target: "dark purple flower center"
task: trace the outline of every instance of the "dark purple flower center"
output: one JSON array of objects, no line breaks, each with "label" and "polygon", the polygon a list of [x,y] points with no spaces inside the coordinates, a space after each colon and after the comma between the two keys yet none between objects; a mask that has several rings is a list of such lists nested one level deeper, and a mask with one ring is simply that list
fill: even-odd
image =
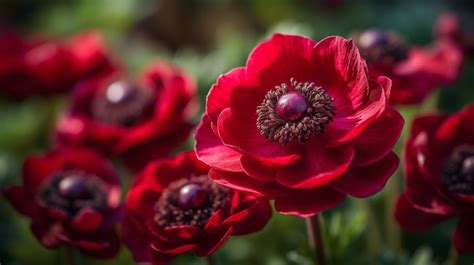
[{"label": "dark purple flower center", "polygon": [[230,205],[230,190],[209,180],[208,176],[200,176],[187,179],[180,179],[170,183],[161,195],[155,206],[155,215],[154,220],[160,226],[169,227],[174,226],[189,225],[203,228],[211,216],[218,210],[222,210],[226,211]]},{"label": "dark purple flower center", "polygon": [[263,101],[257,108],[257,128],[264,137],[272,141],[279,142],[285,145],[289,142],[295,140],[301,143],[305,143],[316,133],[323,133],[327,125],[333,118],[335,111],[333,104],[333,98],[326,94],[324,90],[320,87],[316,87],[313,83],[299,83],[291,78],[289,87],[286,83],[284,83],[267,92]]},{"label": "dark purple flower center", "polygon": [[184,186],[179,190],[178,197],[178,203],[181,208],[186,209],[196,209],[204,207],[208,203],[209,197],[208,193],[201,185],[191,183]]},{"label": "dark purple flower center", "polygon": [[100,211],[104,210],[107,206],[107,190],[104,182],[97,177],[78,171],[68,171],[66,172],[59,172],[52,176],[50,180],[42,186],[40,187],[39,196],[40,204],[44,206],[44,207],[56,209],[66,213],[71,217],[73,216],[82,209],[88,207]]},{"label": "dark purple flower center", "polygon": [[72,200],[80,198],[87,197],[89,192],[86,182],[82,176],[76,175],[69,175],[69,176],[62,178],[58,184],[58,190],[60,195],[65,198],[72,199]]},{"label": "dark purple flower center", "polygon": [[474,179],[474,154],[473,156],[467,157],[463,162],[463,164],[461,174],[465,176],[473,177]]},{"label": "dark purple flower center", "polygon": [[470,145],[460,145],[453,150],[449,159],[445,162],[441,176],[441,181],[449,191],[456,193],[474,195],[474,146]]},{"label": "dark purple flower center", "polygon": [[380,30],[368,30],[359,34],[355,37],[355,41],[361,53],[362,57],[366,59],[370,63],[386,62],[387,63],[397,63],[402,61],[407,58],[408,48],[402,38],[398,34],[391,32]]},{"label": "dark purple flower center", "polygon": [[154,105],[154,91],[127,81],[115,81],[101,91],[94,97],[91,108],[92,114],[96,120],[105,123],[126,127],[132,126],[142,121],[151,115]]},{"label": "dark purple flower center", "polygon": [[277,112],[280,117],[288,121],[294,122],[302,118],[308,109],[309,105],[305,97],[301,94],[297,92],[291,92],[282,96],[281,96],[277,102],[276,107]]}]

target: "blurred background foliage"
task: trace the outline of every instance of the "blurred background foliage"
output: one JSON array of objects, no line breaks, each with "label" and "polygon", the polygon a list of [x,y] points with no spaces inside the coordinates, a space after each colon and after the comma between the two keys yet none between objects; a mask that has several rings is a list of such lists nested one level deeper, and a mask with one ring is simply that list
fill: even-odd
[{"label": "blurred background foliage", "polygon": [[[432,39],[432,26],[437,16],[444,10],[455,10],[462,18],[467,27],[474,29],[474,0],[441,0],[423,1],[409,0],[389,1],[365,0],[360,1],[340,0],[46,0],[0,0],[0,26],[13,27],[26,35],[63,37],[84,31],[97,30],[104,35],[111,51],[133,73],[137,73],[148,63],[157,58],[172,61],[190,72],[198,81],[200,99],[204,104],[206,94],[218,75],[244,63],[248,54],[258,42],[276,32],[303,34],[318,40],[330,35],[348,36],[353,31],[376,27],[397,30],[411,43],[428,45]],[[331,264],[405,264],[420,265],[445,264],[450,248],[450,232],[454,222],[444,224],[430,232],[416,235],[403,232],[392,220],[393,197],[404,183],[400,169],[382,193],[367,200],[348,199],[342,207],[324,213],[324,235]],[[55,119],[67,106],[67,95],[53,98],[31,98],[22,102],[11,102],[0,98],[0,188],[19,182],[22,160],[28,155],[47,151],[50,145],[50,135]],[[304,220],[294,217],[275,214],[270,223],[262,232],[251,236],[231,238],[215,255],[219,264],[234,264],[301,265],[312,264],[312,255],[307,245]],[[29,229],[29,221],[18,214],[0,197],[0,263],[10,265],[61,264],[65,254],[63,250],[47,251],[34,239]],[[413,116],[423,112],[439,110],[449,112],[455,111],[474,100],[474,61],[468,57],[464,71],[458,82],[434,95],[422,106],[405,107],[401,110],[407,122],[406,131]],[[134,264],[127,249],[123,247],[120,256],[109,262],[98,262],[82,257],[79,264]],[[178,258],[174,264],[204,264],[204,261],[189,254]],[[473,264],[474,256],[460,258],[459,264]],[[401,153],[401,143],[397,149]]]}]

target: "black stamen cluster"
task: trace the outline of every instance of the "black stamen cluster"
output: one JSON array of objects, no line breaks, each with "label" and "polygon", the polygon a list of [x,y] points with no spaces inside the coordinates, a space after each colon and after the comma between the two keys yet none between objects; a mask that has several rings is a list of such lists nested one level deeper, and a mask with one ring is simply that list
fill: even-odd
[{"label": "black stamen cluster", "polygon": [[468,145],[461,145],[454,149],[450,157],[444,164],[443,169],[441,175],[441,181],[450,192],[462,194],[470,195],[474,194],[474,176],[462,173],[464,160],[468,158],[474,156],[474,146]]},{"label": "black stamen cluster", "polygon": [[[60,172],[51,177],[51,180],[41,187],[40,186],[39,198],[39,202],[46,207],[57,209],[68,214],[68,216],[72,217],[82,209],[87,207],[99,211],[104,211],[107,206],[107,194],[105,184],[97,177],[88,175],[83,172],[69,171],[67,172]],[[86,192],[79,197],[73,199],[62,196],[59,190],[60,181],[71,175],[78,176],[84,176],[84,184],[86,187]]]},{"label": "black stamen cluster", "polygon": [[299,83],[292,78],[290,81],[291,89],[300,93],[306,98],[309,104],[304,117],[296,121],[288,121],[279,116],[276,109],[276,105],[279,99],[284,95],[291,92],[290,88],[286,83],[276,86],[274,90],[267,92],[263,101],[257,108],[257,122],[256,126],[262,135],[269,140],[279,142],[284,145],[291,141],[295,140],[301,143],[306,143],[314,133],[319,133],[323,134],[327,125],[333,118],[335,112],[335,108],[332,104],[333,100],[321,87],[317,87],[312,83],[307,82],[303,83]]},{"label": "black stamen cluster", "polygon": [[[154,219],[156,223],[160,226],[168,227],[184,225],[189,225],[203,228],[207,223],[210,217],[219,209],[226,211],[230,208],[230,190],[209,180],[208,176],[200,176],[187,179],[180,179],[171,183],[162,194],[155,206],[156,213]],[[196,209],[191,208],[185,209],[179,206],[178,199],[180,189],[189,184],[195,184],[199,185],[208,192],[209,199],[207,204],[200,208]]]}]

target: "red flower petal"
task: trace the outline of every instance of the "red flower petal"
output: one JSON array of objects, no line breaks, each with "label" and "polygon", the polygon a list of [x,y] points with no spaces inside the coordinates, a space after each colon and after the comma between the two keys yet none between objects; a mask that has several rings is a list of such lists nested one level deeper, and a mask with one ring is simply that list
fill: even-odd
[{"label": "red flower petal", "polygon": [[126,217],[121,227],[122,231],[123,240],[129,249],[135,261],[140,262],[144,262],[152,260],[150,245],[151,241],[150,234],[143,223],[143,219],[139,216],[135,216],[134,214],[129,212]]},{"label": "red flower petal", "polygon": [[352,167],[342,176],[331,183],[331,187],[340,192],[359,198],[363,198],[371,196],[383,189],[390,176],[395,172],[399,164],[399,159],[395,153],[391,152],[387,156],[372,164],[360,167]]},{"label": "red flower petal", "polygon": [[451,143],[455,142],[460,143],[474,143],[474,136],[472,132],[474,132],[474,124],[471,122],[465,122],[471,120],[474,115],[474,104],[471,104],[456,114],[449,117],[440,125],[436,132],[435,136],[437,141],[442,141],[445,143]]},{"label": "red flower petal", "polygon": [[368,126],[383,114],[386,108],[388,101],[387,93],[390,91],[391,82],[386,77],[379,77],[379,83],[370,80],[370,90],[363,104],[359,108],[348,115],[344,116],[339,114],[336,108],[336,115],[333,121],[329,123],[324,135],[329,142],[327,145],[331,146],[335,146],[353,139],[366,129]]},{"label": "red flower petal", "polygon": [[[438,199],[436,183],[429,182],[430,178],[427,174],[426,170],[422,168],[425,158],[419,151],[415,145],[416,140],[419,142],[419,137],[423,135],[425,141],[426,132],[420,131],[417,137],[414,136],[410,138],[405,146],[405,175],[408,187],[405,195],[409,201],[416,205],[423,210],[429,212],[441,213],[451,211],[446,209],[451,208]],[[430,124],[428,123],[437,121],[433,117],[426,117],[426,119],[417,119],[413,124],[412,131],[418,131],[423,123]],[[436,206],[436,211],[432,208]]]},{"label": "red flower petal", "polygon": [[398,65],[394,70],[395,74],[401,76],[414,75],[419,74],[432,89],[439,85],[445,85],[455,81],[458,77],[463,65],[464,57],[463,50],[461,46],[450,40],[446,40],[442,39],[437,41],[432,49],[416,48],[411,49],[408,59]]},{"label": "red flower petal", "polygon": [[141,184],[135,184],[133,188],[128,192],[127,199],[127,208],[130,210],[135,212],[139,214],[144,218],[153,213],[149,210],[153,208],[154,204],[158,201],[160,194],[155,187],[160,187],[156,184],[151,183],[153,182],[148,181]]},{"label": "red flower petal", "polygon": [[91,72],[97,72],[97,70],[103,68],[103,71],[105,71],[107,67],[112,67],[108,59],[104,41],[101,36],[101,35],[96,32],[91,32],[79,35],[70,40],[66,48],[71,55],[72,67],[71,71],[75,70],[75,75],[82,75],[91,74]]},{"label": "red flower petal", "polygon": [[25,191],[25,189],[21,186],[17,186],[6,189],[2,192],[5,197],[19,213],[24,214],[22,215],[30,216],[32,215],[34,211],[33,207],[35,207],[33,204],[33,198],[31,198],[31,192]]},{"label": "red flower petal", "polygon": [[200,257],[207,256],[211,255],[211,254],[224,245],[224,244],[228,238],[232,233],[233,229],[229,228],[226,232],[221,235],[210,236],[205,238],[199,242],[195,251],[196,255]]},{"label": "red flower petal", "polygon": [[333,36],[321,40],[314,48],[312,59],[316,68],[312,72],[316,75],[315,79],[316,85],[321,86],[328,94],[334,98],[334,104],[336,107],[337,115],[347,116],[352,112],[360,107],[366,100],[366,96],[368,92],[369,85],[367,75],[367,67],[364,60],[360,56],[359,52],[352,40],[347,40],[341,37]]},{"label": "red flower petal", "polygon": [[220,184],[228,187],[234,189],[257,196],[267,196],[271,197],[275,195],[281,187],[277,184],[273,182],[264,182],[258,181],[242,173],[221,171],[216,169],[211,169],[209,172],[209,177],[214,181]]},{"label": "red flower petal", "polygon": [[242,169],[245,173],[247,175],[259,181],[274,181],[278,171],[278,168],[273,166],[267,166],[244,155],[241,158],[241,163]]},{"label": "red flower petal", "polygon": [[228,108],[223,111],[219,117],[218,122],[218,128],[219,134],[223,142],[228,146],[232,146],[241,152],[265,164],[274,165],[287,165],[293,163],[301,157],[299,146],[295,144],[293,146],[291,143],[286,146],[282,146],[280,143],[267,140],[261,135],[256,126],[255,117],[250,121],[246,119],[240,119],[242,115],[234,115],[232,111]]},{"label": "red flower petal", "polygon": [[79,247],[81,252],[86,255],[97,259],[110,259],[114,257],[119,253],[120,247],[120,240],[116,234],[111,234],[110,238],[106,239],[103,239],[105,240],[97,243],[101,245],[101,248],[96,249],[88,248],[87,249],[87,245],[82,244],[77,246]]},{"label": "red flower petal", "polygon": [[[367,127],[358,137],[351,141],[352,144],[355,150],[355,156],[352,165],[357,166],[367,165],[379,160],[384,157],[392,151],[393,147],[399,139],[404,123],[403,117],[393,108],[389,107],[386,112],[382,116]],[[380,137],[382,132],[384,137]],[[390,128],[390,130],[386,130],[386,128]]]},{"label": "red flower petal", "polygon": [[57,236],[59,240],[71,246],[76,247],[84,254],[98,259],[109,259],[117,255],[120,248],[120,240],[114,230],[110,228],[110,230],[95,231],[91,233],[81,233],[61,234]]},{"label": "red flower petal", "polygon": [[259,200],[250,210],[249,214],[242,222],[236,223],[233,227],[234,229],[232,235],[244,235],[252,233],[259,231],[265,227],[268,222],[271,218],[272,214],[272,209],[268,201],[264,200]]},{"label": "red flower petal", "polygon": [[326,150],[320,140],[314,137],[312,140],[305,145],[302,159],[291,165],[281,168],[278,173],[276,179],[279,184],[293,188],[312,188],[319,187],[330,182],[339,176],[341,176],[349,167],[352,161],[354,154],[354,149],[348,145]]},{"label": "red flower petal", "polygon": [[166,234],[166,238],[178,241],[192,241],[197,239],[201,232],[199,228],[189,225],[180,225],[182,226],[178,226],[168,227],[164,228],[164,233]]},{"label": "red flower petal", "polygon": [[112,186],[120,186],[120,179],[113,167],[102,155],[93,150],[84,148],[62,148],[64,149],[59,149],[52,153],[47,155],[49,162],[56,163],[56,170],[69,170],[80,169],[84,171],[98,176],[106,183]]},{"label": "red flower petal", "polygon": [[470,253],[474,253],[474,229],[473,225],[474,221],[474,215],[464,215],[460,217],[460,218],[453,235],[453,243],[460,255],[464,255]]},{"label": "red flower petal", "polygon": [[145,87],[149,87],[154,88],[157,93],[158,102],[155,106],[155,114],[153,118],[156,123],[171,122],[175,119],[179,120],[183,118],[191,118],[186,116],[189,111],[197,108],[197,102],[193,101],[195,93],[195,80],[190,76],[189,76],[174,65],[161,61],[155,61],[145,70],[141,76],[141,80]]},{"label": "red flower petal", "polygon": [[41,244],[47,248],[55,248],[61,245],[61,241],[59,237],[64,234],[64,229],[62,225],[58,222],[54,223],[49,221],[43,216],[35,216],[35,220],[31,224],[31,230],[34,235],[41,243]]},{"label": "red flower petal", "polygon": [[165,245],[162,244],[152,243],[151,246],[152,249],[160,253],[171,255],[178,255],[195,249],[198,246],[195,244],[190,244],[182,245],[175,247],[176,246],[169,247]]},{"label": "red flower petal", "polygon": [[451,215],[440,214],[428,212],[422,210],[411,203],[406,195],[406,192],[402,193],[398,199],[394,215],[397,222],[401,224],[405,229],[412,231],[421,232],[429,230],[435,226],[442,222],[451,216]]},{"label": "red flower petal", "polygon": [[240,67],[232,70],[225,74],[219,76],[215,85],[211,88],[207,97],[206,113],[209,117],[212,122],[213,123],[217,124],[217,120],[221,112],[226,108],[230,106],[230,98],[234,90],[238,88],[245,79],[246,71],[245,67]]},{"label": "red flower petal", "polygon": [[196,139],[196,143],[195,148],[197,157],[204,162],[209,165],[215,168],[223,170],[232,171],[241,171],[240,160],[241,154],[234,150],[229,147],[225,146],[220,139],[216,136],[212,130],[210,121],[209,116],[205,115],[202,118],[201,124],[198,126],[195,137]]},{"label": "red flower petal", "polygon": [[324,187],[313,189],[295,189],[287,192],[283,195],[275,197],[275,209],[282,214],[290,214],[305,218],[309,217],[313,215],[335,207],[342,203],[347,196],[334,190],[325,186]]},{"label": "red flower petal", "polygon": [[[150,139],[149,137],[145,137],[142,135],[134,135],[137,137],[137,141],[127,142],[130,144],[122,145],[117,145],[116,153],[121,157],[128,168],[136,172],[142,169],[151,161],[168,156],[172,150],[179,146],[188,139],[189,136],[195,125],[189,123],[183,122],[179,127],[155,140],[142,143],[144,139]],[[125,141],[121,142],[125,144]]]},{"label": "red flower petal", "polygon": [[205,227],[204,226],[204,231],[207,233],[217,233],[222,232],[222,228],[221,224],[225,217],[225,215],[223,211],[222,210],[218,210],[210,217]]},{"label": "red flower petal", "polygon": [[259,84],[254,90],[260,90],[264,93],[269,90],[282,83],[288,83],[292,77],[299,82],[313,81],[314,73],[314,67],[312,66],[311,57],[316,42],[308,38],[302,36],[292,35],[275,34],[269,39],[259,44],[250,54],[247,63],[247,78]]},{"label": "red flower petal", "polygon": [[[232,225],[240,222],[246,218],[248,217],[250,210],[251,207],[244,209],[237,211],[233,213],[222,222],[222,225],[226,226],[227,225]],[[256,202],[257,201],[253,202],[256,203]]]},{"label": "red flower petal", "polygon": [[446,38],[454,40],[459,40],[464,34],[460,19],[456,13],[451,11],[443,11],[438,17],[435,24],[434,29],[437,38]]},{"label": "red flower petal", "polygon": [[438,126],[445,120],[446,120],[447,116],[443,114],[438,113],[434,113],[432,114],[426,114],[422,116],[418,117],[414,119],[411,125],[410,133],[413,137],[414,136],[418,135],[420,132],[425,131],[435,131]]},{"label": "red flower petal", "polygon": [[88,231],[93,230],[99,227],[102,223],[103,219],[102,214],[90,208],[84,208],[78,213],[77,213],[72,222],[72,227],[75,229],[82,231]]},{"label": "red flower petal", "polygon": [[35,194],[37,190],[40,186],[42,182],[49,178],[54,173],[57,171],[59,166],[57,161],[52,160],[48,160],[42,157],[30,157],[25,160],[23,167],[23,181],[26,189],[33,194]]}]

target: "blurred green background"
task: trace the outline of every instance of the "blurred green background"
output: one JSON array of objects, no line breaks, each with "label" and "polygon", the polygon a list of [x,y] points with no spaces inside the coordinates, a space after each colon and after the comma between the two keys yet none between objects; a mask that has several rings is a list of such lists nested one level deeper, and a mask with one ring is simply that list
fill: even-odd
[{"label": "blurred green background", "polygon": [[[275,32],[304,34],[316,40],[332,35],[347,36],[353,31],[376,27],[397,30],[411,43],[427,45],[432,41],[432,26],[437,16],[444,10],[453,10],[460,14],[467,26],[474,30],[474,1],[468,0],[398,1],[298,0],[51,0],[0,0],[0,25],[13,27],[27,35],[36,34],[65,37],[88,30],[97,30],[104,34],[111,52],[134,74],[155,58],[170,60],[193,74],[198,81],[200,101],[204,104],[205,96],[218,75],[244,63],[248,54],[257,43]],[[455,219],[430,232],[416,235],[403,232],[392,220],[393,198],[404,183],[400,169],[382,193],[367,200],[348,199],[342,207],[324,213],[325,238],[331,264],[365,265],[370,264],[405,264],[420,265],[445,264],[450,248],[450,236]],[[31,98],[22,102],[11,102],[0,97],[0,189],[19,182],[22,159],[29,155],[48,151],[51,131],[56,117],[67,107],[67,95],[52,98]],[[274,214],[274,218],[264,230],[255,235],[231,238],[215,255],[219,264],[265,265],[312,264],[312,255],[308,247],[304,219]],[[36,265],[63,264],[64,250],[47,251],[33,237],[29,229],[29,221],[16,212],[0,197],[0,264],[5,265]],[[439,110],[450,112],[458,110],[474,99],[474,59],[468,58],[459,82],[433,95],[423,106],[404,107],[400,109],[407,121],[406,131],[413,116],[422,112]],[[100,262],[80,257],[80,264],[134,264],[129,253],[124,246],[119,257],[109,262]],[[177,259],[173,264],[206,264],[191,253]],[[460,258],[459,264],[474,264],[474,255]],[[124,174],[125,183],[129,183],[130,175]]]}]

